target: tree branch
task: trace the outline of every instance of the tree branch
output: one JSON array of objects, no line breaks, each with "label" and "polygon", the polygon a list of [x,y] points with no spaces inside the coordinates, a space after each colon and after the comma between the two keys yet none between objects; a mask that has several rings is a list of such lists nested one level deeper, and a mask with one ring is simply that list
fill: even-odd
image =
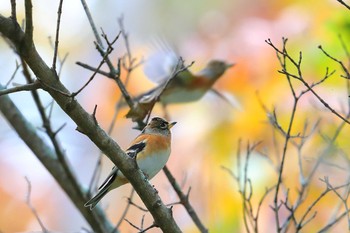
[{"label": "tree branch", "polygon": [[62,10],[63,0],[60,0],[58,9],[57,13],[58,17],[57,16],[56,31],[55,41],[54,50],[54,54],[53,59],[52,68],[57,74],[56,67],[56,63],[58,51],[59,38],[59,34],[61,18]]},{"label": "tree branch", "polygon": [[[72,202],[93,228],[94,232],[102,232],[111,231],[113,228],[105,217],[100,208],[93,212],[90,211],[83,206],[87,199],[83,194],[83,189],[79,186],[80,191],[77,192],[63,168],[57,160],[57,155],[47,143],[47,142],[40,137],[35,127],[28,121],[26,119],[17,108],[8,96],[0,96],[0,111],[7,120],[16,131],[20,137],[32,151],[45,167],[51,174],[66,193],[72,201]],[[0,84],[0,90],[4,88]]]},{"label": "tree branch", "polygon": [[26,202],[29,207],[37,220],[41,228],[43,233],[49,233],[49,232],[44,225],[41,220],[36,210],[32,204],[31,203],[31,199],[30,201],[31,195],[31,183],[27,176],[25,179],[28,185],[28,189],[26,198]]},{"label": "tree branch", "polygon": [[40,82],[34,82],[29,84],[17,86],[12,88],[4,89],[0,89],[0,96],[12,93],[23,91],[32,91],[41,88],[41,86]]},{"label": "tree branch", "polygon": [[[96,125],[92,116],[82,108],[82,106],[75,100],[68,96],[60,94],[69,92],[56,77],[55,73],[50,69],[37,52],[34,46],[27,46],[22,48],[22,42],[21,38],[24,38],[24,33],[19,28],[18,24],[0,15],[0,32],[6,37],[11,40],[19,52],[21,56],[41,82],[48,86],[47,91],[72,120],[76,123],[78,128],[102,151],[103,151],[122,172],[133,186],[152,215],[156,224],[165,232],[181,232],[172,215],[171,211],[163,203],[157,193],[147,180],[143,173],[137,167],[135,161],[128,156],[113,139],[109,137],[103,129]],[[84,213],[83,206],[84,198],[77,198],[80,200],[76,204],[80,211]],[[41,143],[36,144],[41,146]]]},{"label": "tree branch", "polygon": [[25,24],[26,22],[25,30],[25,34],[26,40],[28,44],[33,42],[33,27],[32,10],[32,4],[31,0],[25,0]]},{"label": "tree branch", "polygon": [[193,221],[196,225],[198,229],[199,229],[201,233],[206,233],[209,231],[208,230],[203,224],[199,218],[196,212],[192,206],[189,201],[189,194],[185,195],[182,191],[180,187],[173,176],[170,172],[166,165],[163,169],[164,172],[169,181],[177,194],[180,200],[180,203],[183,205]]},{"label": "tree branch", "polygon": [[350,6],[347,4],[342,0],[337,0],[337,1],[347,8],[349,10],[350,10]]}]

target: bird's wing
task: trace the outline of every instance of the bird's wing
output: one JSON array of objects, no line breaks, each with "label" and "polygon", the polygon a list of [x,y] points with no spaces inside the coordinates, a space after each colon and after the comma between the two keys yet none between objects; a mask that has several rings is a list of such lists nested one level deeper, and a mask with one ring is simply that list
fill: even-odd
[{"label": "bird's wing", "polygon": [[223,100],[235,109],[240,111],[244,110],[243,109],[241,102],[231,93],[226,92],[222,91],[219,92],[219,91],[213,88],[211,88],[210,91],[218,97]]},{"label": "bird's wing", "polygon": [[113,182],[117,176],[117,174],[119,170],[115,165],[112,169],[112,170],[105,180],[104,181],[100,186],[98,189],[99,190],[101,190],[105,188],[105,187],[109,187]]},{"label": "bird's wing", "polygon": [[176,68],[173,72],[169,74],[166,80],[154,88],[136,97],[135,100],[140,103],[150,103],[153,101],[158,101],[159,97],[161,96],[163,92],[165,92],[170,89],[175,88],[179,88],[188,86],[187,84],[191,83],[195,77],[194,77],[188,69],[184,67],[183,61],[179,60],[178,68]]},{"label": "bird's wing", "polygon": [[[127,149],[126,152],[129,156],[133,158],[140,152],[145,148],[146,144],[146,140],[143,140],[139,142],[134,144]],[[106,187],[110,186],[116,178],[119,171],[119,170],[115,165],[112,169],[112,170],[110,173],[98,189],[99,190],[103,189]]]},{"label": "bird's wing", "polygon": [[142,141],[136,143],[129,147],[126,151],[126,152],[129,156],[133,158],[145,148],[146,144],[146,140],[142,140]]},{"label": "bird's wing", "polygon": [[144,72],[149,79],[157,84],[161,84],[167,81],[167,80],[173,71],[177,67],[178,63],[180,57],[176,51],[175,46],[171,46],[170,43],[163,39],[155,39],[152,45],[151,51],[144,64]]}]

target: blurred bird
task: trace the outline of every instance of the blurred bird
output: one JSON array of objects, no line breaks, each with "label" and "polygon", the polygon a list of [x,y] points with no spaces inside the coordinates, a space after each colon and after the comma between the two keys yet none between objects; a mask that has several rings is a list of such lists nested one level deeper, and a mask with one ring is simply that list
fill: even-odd
[{"label": "blurred bird", "polygon": [[[171,147],[171,134],[170,129],[177,123],[175,122],[169,123],[163,119],[155,116],[146,126],[142,131],[140,135],[135,138],[126,152],[129,156],[136,159],[138,166],[148,179],[152,179],[165,165],[170,155]],[[114,166],[111,172],[99,188],[97,194],[87,202],[86,202],[84,206],[93,209],[100,200],[110,191],[129,182],[116,166]]]},{"label": "blurred bird", "polygon": [[[159,83],[159,85],[149,91],[138,96],[134,99],[135,105],[126,115],[127,118],[132,118],[133,121],[142,121],[152,109],[156,102],[160,102],[164,105],[178,103],[186,103],[196,101],[200,99],[210,90],[211,90],[220,97],[225,99],[225,97],[211,88],[217,80],[223,75],[226,70],[234,65],[220,60],[213,60],[208,63],[205,68],[195,74],[189,71],[187,67],[184,65],[182,60],[173,50],[165,48],[164,50],[164,45],[161,54],[157,54],[150,57],[146,63],[144,70],[146,75],[151,79]],[[163,66],[156,66],[163,61]]]}]

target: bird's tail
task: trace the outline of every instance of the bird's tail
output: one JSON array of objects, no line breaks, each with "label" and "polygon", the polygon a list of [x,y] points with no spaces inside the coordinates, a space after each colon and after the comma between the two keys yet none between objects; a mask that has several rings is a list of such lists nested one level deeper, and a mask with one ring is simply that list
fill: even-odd
[{"label": "bird's tail", "polygon": [[105,187],[103,188],[93,197],[87,202],[83,205],[86,207],[90,207],[90,210],[92,210],[98,203],[108,192],[108,187]]}]

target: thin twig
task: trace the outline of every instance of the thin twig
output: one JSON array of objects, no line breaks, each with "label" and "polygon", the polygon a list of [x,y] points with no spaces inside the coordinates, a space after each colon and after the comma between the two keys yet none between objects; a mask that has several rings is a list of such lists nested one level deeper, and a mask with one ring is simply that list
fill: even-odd
[{"label": "thin twig", "polygon": [[[114,67],[107,54],[105,58],[106,52],[103,46],[102,41],[98,33],[97,32],[95,25],[90,12],[86,3],[85,0],[81,0],[82,3],[85,11],[87,15],[89,21],[94,33],[95,37],[97,41],[96,46],[97,49],[100,53],[102,57],[104,57],[106,63],[110,70],[110,75],[113,77],[122,93],[125,100],[131,109],[132,108],[134,107],[134,104],[132,99],[126,89],[124,85],[120,79],[120,59],[118,60],[118,64],[117,68]],[[111,48],[112,50],[112,44],[108,44],[107,53]],[[119,35],[119,33],[116,37],[116,39]],[[115,38],[114,43],[116,40]],[[106,36],[105,39],[107,38]]]},{"label": "thin twig", "polygon": [[[43,126],[53,146],[57,157],[59,162],[57,165],[62,167],[64,171],[69,179],[69,181],[77,193],[79,193],[81,197],[85,197],[84,196],[79,186],[79,183],[76,178],[72,170],[64,150],[61,145],[61,144],[57,138],[57,134],[64,126],[60,127],[56,132],[52,129],[51,123],[49,119],[46,114],[45,109],[41,101],[38,93],[36,90],[32,90],[32,95],[38,110],[41,118],[43,122]],[[23,69],[23,73],[29,85],[32,81],[27,65],[21,56],[21,60]]]},{"label": "thin twig", "polygon": [[116,233],[117,229],[118,229],[125,218],[130,208],[131,204],[129,200],[132,200],[135,192],[136,191],[132,188],[131,192],[128,198],[128,202],[124,210],[122,215],[121,216],[114,229],[112,232],[112,233]]},{"label": "thin twig", "polygon": [[88,7],[85,0],[81,0],[81,2],[83,6],[85,12],[88,18],[88,20],[90,24],[90,26],[94,34],[96,40],[98,44],[102,47],[103,47],[102,41],[100,37],[94,22],[92,18],[92,16]]},{"label": "thin twig", "polygon": [[349,10],[350,10],[350,6],[347,4],[342,0],[337,0],[337,1],[347,8]]},{"label": "thin twig", "polygon": [[20,63],[19,65],[16,59],[16,67],[12,75],[11,76],[11,77],[7,83],[5,84],[5,88],[9,87],[8,86],[12,81],[15,77],[18,71],[21,66]]},{"label": "thin twig", "polygon": [[[276,52],[277,56],[280,56],[277,54],[283,55],[284,59],[288,59],[298,70],[298,75],[293,75],[289,73],[288,73],[286,68],[284,68],[279,72],[286,75],[289,80],[289,76],[290,76],[302,82],[305,87],[329,110],[338,117],[350,125],[350,121],[348,120],[336,111],[325,101],[313,90],[312,86],[307,83],[303,78],[301,74],[301,66],[300,68],[301,59],[301,57],[297,63],[287,52],[286,47],[287,39],[283,38],[283,49],[282,51],[277,48],[271,41],[270,39],[266,40],[265,42],[273,48]],[[332,58],[331,55],[330,58]]]},{"label": "thin twig", "polygon": [[57,14],[56,32],[55,39],[54,53],[52,66],[52,70],[57,74],[56,69],[56,62],[58,54],[59,35],[60,26],[62,11],[63,0],[60,0],[58,9]]},{"label": "thin twig", "polygon": [[31,203],[31,183],[27,176],[24,177],[27,183],[28,187],[28,189],[26,197],[26,203],[31,210],[39,224],[42,230],[42,232],[46,233],[50,233],[49,232],[46,227],[45,227],[38,214],[35,208]]},{"label": "thin twig", "polygon": [[341,76],[348,79],[350,79],[350,73],[346,67],[343,62],[338,59],[337,59],[329,54],[329,53],[326,52],[320,44],[318,47],[328,58],[329,58],[339,64],[346,75],[347,76]]},{"label": "thin twig", "polygon": [[42,87],[40,82],[38,81],[35,82],[23,85],[18,86],[11,88],[0,90],[0,96],[2,95],[11,94],[9,93],[14,93],[22,91],[31,91],[39,89]]},{"label": "thin twig", "polygon": [[107,52],[101,61],[97,68],[86,83],[77,91],[72,93],[71,96],[72,97],[74,98],[76,96],[88,86],[90,82],[94,79],[97,73],[97,72],[102,66],[105,62],[105,59],[108,54]]},{"label": "thin twig", "polygon": [[109,73],[96,68],[84,63],[78,61],[77,63],[76,61],[76,64],[82,67],[91,71],[96,72],[109,78],[114,79],[114,77]]},{"label": "thin twig", "polygon": [[163,170],[167,178],[171,184],[178,196],[180,200],[180,202],[184,207],[197,227],[201,233],[206,233],[209,231],[208,230],[203,224],[199,218],[196,212],[192,206],[189,201],[189,191],[187,195],[186,195],[183,193],[180,187],[176,181],[174,177],[166,166],[164,166]]}]

